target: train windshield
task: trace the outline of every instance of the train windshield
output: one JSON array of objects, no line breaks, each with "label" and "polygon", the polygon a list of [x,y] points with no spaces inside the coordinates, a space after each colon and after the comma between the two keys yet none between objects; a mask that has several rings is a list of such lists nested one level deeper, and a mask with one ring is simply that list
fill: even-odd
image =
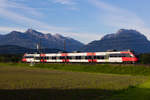
[{"label": "train windshield", "polygon": [[34,58],[34,56],[24,56],[24,58]]},{"label": "train windshield", "polygon": [[125,53],[121,54],[110,54],[109,57],[130,57],[132,56],[128,53]]}]

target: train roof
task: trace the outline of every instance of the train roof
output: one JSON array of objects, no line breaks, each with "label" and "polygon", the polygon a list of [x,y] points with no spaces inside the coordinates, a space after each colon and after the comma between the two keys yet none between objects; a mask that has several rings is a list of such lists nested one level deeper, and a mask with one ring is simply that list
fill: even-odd
[{"label": "train roof", "polygon": [[121,53],[125,52],[123,53],[128,52],[133,52],[129,50],[127,51],[113,51],[99,52],[64,52],[50,53],[36,53],[38,52],[32,53],[25,53],[28,54],[38,54],[36,55],[41,54],[66,54],[64,53],[71,54],[78,54],[91,53],[119,53],[123,52]]}]

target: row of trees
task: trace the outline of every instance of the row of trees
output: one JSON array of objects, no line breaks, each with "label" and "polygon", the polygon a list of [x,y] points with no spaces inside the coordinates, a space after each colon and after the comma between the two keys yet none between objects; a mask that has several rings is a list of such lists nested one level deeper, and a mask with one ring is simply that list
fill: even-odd
[{"label": "row of trees", "polygon": [[[0,54],[0,62],[21,62],[22,56],[24,55],[19,54],[15,55],[17,54]],[[141,54],[137,57],[139,58],[139,63],[142,64],[150,64],[150,54]]]},{"label": "row of trees", "polygon": [[139,58],[139,63],[144,64],[150,64],[150,53],[146,53],[148,54],[141,54],[137,57]]},{"label": "row of trees", "polygon": [[16,54],[0,54],[0,62],[16,62],[14,63],[19,62],[20,62],[22,58],[23,55],[19,54],[15,55]]}]

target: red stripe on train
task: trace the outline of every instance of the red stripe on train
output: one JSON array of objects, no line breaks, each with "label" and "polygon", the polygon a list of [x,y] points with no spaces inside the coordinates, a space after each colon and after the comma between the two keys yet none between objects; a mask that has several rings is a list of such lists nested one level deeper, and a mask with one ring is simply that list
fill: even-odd
[{"label": "red stripe on train", "polygon": [[68,54],[66,53],[62,53],[61,56],[68,56]]},{"label": "red stripe on train", "polygon": [[22,61],[25,62],[28,60],[24,58],[23,57]]},{"label": "red stripe on train", "polygon": [[42,59],[39,61],[44,62],[44,60]]},{"label": "red stripe on train", "polygon": [[97,59],[88,59],[88,62],[97,62]]},{"label": "red stripe on train", "polygon": [[93,62],[97,62],[97,59],[93,59]]},{"label": "red stripe on train", "polygon": [[93,56],[97,54],[95,53],[90,53],[92,52],[88,53],[87,52],[87,56]]},{"label": "red stripe on train", "polygon": [[122,53],[131,53],[128,51],[126,52],[119,52]]},{"label": "red stripe on train", "polygon": [[40,54],[41,57],[45,57],[47,55],[45,54]]},{"label": "red stripe on train", "polygon": [[92,59],[88,59],[88,62],[92,62]]},{"label": "red stripe on train", "polygon": [[137,61],[139,60],[135,57],[131,58],[132,57],[122,57],[122,61]]},{"label": "red stripe on train", "polygon": [[62,59],[62,62],[69,62],[69,59]]},{"label": "red stripe on train", "polygon": [[47,60],[46,59],[42,59],[39,61],[43,62],[47,62]]}]

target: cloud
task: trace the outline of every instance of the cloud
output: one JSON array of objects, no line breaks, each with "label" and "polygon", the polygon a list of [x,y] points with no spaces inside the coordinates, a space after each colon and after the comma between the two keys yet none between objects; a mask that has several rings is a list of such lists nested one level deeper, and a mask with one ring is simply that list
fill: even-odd
[{"label": "cloud", "polygon": [[100,15],[102,19],[100,19],[103,23],[111,27],[118,28],[122,28],[135,29],[141,32],[147,36],[149,40],[150,38],[150,28],[148,27],[147,26],[144,20],[143,20],[133,12],[132,12],[128,10],[117,7],[108,3],[104,2],[101,0],[89,0],[90,2],[90,3],[94,4],[97,8],[104,11],[103,14]]},{"label": "cloud", "polygon": [[65,5],[72,5],[77,4],[72,0],[54,0],[55,3],[59,3]]},{"label": "cloud", "polygon": [[[5,8],[16,9],[18,9],[25,13],[31,14],[32,15],[41,17],[44,16],[41,12],[37,11],[36,10],[36,9],[25,5],[21,3],[19,3],[16,1],[17,2],[7,1],[7,5],[5,5]],[[6,1],[7,0],[5,0],[5,1]]]},{"label": "cloud", "polygon": [[76,0],[52,0],[53,2],[54,3],[55,3],[67,6],[67,9],[77,11],[80,9],[77,7],[77,2],[74,1]]},{"label": "cloud", "polygon": [[[29,9],[28,11],[27,9],[27,12],[32,8],[28,7],[30,8],[17,4],[18,3],[13,3],[6,0],[0,0],[0,17],[4,18],[8,20],[14,21],[16,26],[16,22],[18,26],[19,25],[21,26],[19,27],[26,28],[32,28],[37,29],[48,30],[52,32],[64,32],[72,30],[71,28],[61,27],[52,26],[48,24],[32,18],[26,16],[21,14],[22,13],[17,13],[7,8],[11,7],[15,7]],[[32,11],[36,12],[33,10],[32,10]],[[38,15],[37,17],[39,17]]]},{"label": "cloud", "polygon": [[34,19],[23,16],[13,12],[9,11],[5,9],[0,9],[0,12],[1,16],[2,16],[10,20],[12,20],[19,24],[23,25],[22,26],[35,28],[36,29],[42,28],[44,31],[44,29],[47,30],[55,31],[53,30],[57,31],[55,30],[60,31],[67,31],[71,29],[69,28],[57,27],[48,25],[48,24],[38,21]]},{"label": "cloud", "polygon": [[10,32],[14,30],[17,31],[24,32],[24,29],[23,28],[15,27],[8,27],[0,26],[0,30],[1,34],[5,34]]},{"label": "cloud", "polygon": [[[0,25],[0,33],[5,34],[10,32],[14,30],[23,32],[27,30],[28,28],[32,28],[37,30],[38,31],[45,33],[51,33],[53,34],[58,33],[68,37],[68,36],[76,39],[81,41],[82,42],[87,43],[95,39],[100,39],[100,36],[97,34],[93,34],[85,32],[71,32],[78,29],[67,27],[61,27],[50,25],[44,22],[31,18],[30,17],[25,15],[22,13],[12,11],[12,9],[23,9],[23,11],[25,11],[29,13],[31,10],[31,14],[33,12],[38,13],[33,15],[40,17],[38,16],[40,13],[41,12],[36,11],[36,9],[29,7],[19,3],[16,2],[18,1],[12,2],[7,1],[9,0],[0,0],[0,17],[4,19],[8,20],[8,24],[10,20],[14,22],[12,26],[12,24],[3,26]],[[72,1],[68,1],[68,4],[75,4],[70,2]],[[67,0],[65,3],[67,4]]]}]

